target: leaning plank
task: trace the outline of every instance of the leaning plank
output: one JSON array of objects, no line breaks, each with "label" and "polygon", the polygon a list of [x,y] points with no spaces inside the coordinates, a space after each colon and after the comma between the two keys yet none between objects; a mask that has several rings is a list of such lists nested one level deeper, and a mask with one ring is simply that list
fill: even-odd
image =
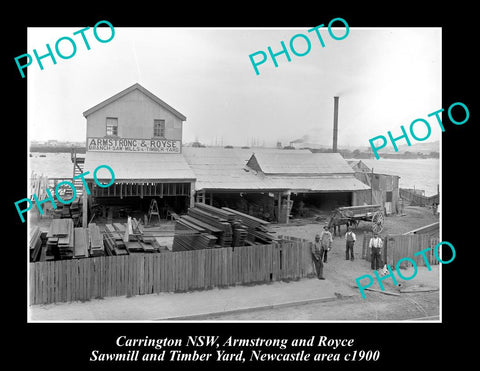
[{"label": "leaning plank", "polygon": [[88,230],[85,228],[83,228],[78,227],[74,229],[74,258],[84,258],[88,257]]}]

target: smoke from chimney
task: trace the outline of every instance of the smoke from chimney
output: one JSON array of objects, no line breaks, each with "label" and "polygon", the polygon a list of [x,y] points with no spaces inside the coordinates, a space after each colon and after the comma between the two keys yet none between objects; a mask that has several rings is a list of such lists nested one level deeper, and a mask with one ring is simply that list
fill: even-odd
[{"label": "smoke from chimney", "polygon": [[300,138],[294,140],[289,143],[301,143],[305,142],[309,140],[309,135],[307,134],[305,135],[304,135]]},{"label": "smoke from chimney", "polygon": [[333,131],[333,139],[332,152],[336,153],[337,151],[338,130],[338,106],[339,98],[338,96],[334,96],[334,112]]}]

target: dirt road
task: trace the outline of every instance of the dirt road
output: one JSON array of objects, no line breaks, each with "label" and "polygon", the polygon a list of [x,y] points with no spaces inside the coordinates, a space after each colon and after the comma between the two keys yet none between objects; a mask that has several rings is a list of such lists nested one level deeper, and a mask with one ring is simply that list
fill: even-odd
[{"label": "dirt road", "polygon": [[434,321],[439,319],[439,297],[438,292],[426,292],[411,294],[403,294],[399,296],[389,296],[381,293],[369,292],[366,300],[358,296],[350,298],[321,303],[307,304],[284,308],[261,310],[253,312],[236,314],[229,314],[218,316],[204,317],[203,320],[226,321],[240,321],[244,320],[257,321],[343,321],[361,321],[372,320],[377,321],[425,320]]}]

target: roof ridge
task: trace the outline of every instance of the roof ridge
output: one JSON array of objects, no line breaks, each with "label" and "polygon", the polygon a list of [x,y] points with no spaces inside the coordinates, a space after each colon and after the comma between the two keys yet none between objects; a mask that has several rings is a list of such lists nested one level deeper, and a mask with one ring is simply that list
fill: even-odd
[{"label": "roof ridge", "polygon": [[99,103],[98,104],[83,112],[83,116],[86,117],[97,111],[102,108],[110,104],[135,90],[138,90],[155,102],[164,108],[183,121],[186,121],[186,117],[178,111],[176,110],[154,94],[145,88],[137,82],[123,90]]}]

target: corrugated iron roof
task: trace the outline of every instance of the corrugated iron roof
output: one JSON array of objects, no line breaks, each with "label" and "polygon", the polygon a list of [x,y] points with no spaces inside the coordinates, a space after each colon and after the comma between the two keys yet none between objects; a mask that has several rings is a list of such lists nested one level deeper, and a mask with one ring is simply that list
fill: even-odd
[{"label": "corrugated iron roof", "polygon": [[[99,165],[107,165],[111,167],[114,172],[116,180],[190,180],[195,179],[195,175],[182,154],[131,153],[107,152],[101,152],[87,151],[85,159],[84,170],[91,172],[84,178],[89,179],[93,179],[93,172]],[[105,179],[109,180],[109,174],[107,170],[100,170],[97,175],[100,180],[103,174]]]},{"label": "corrugated iron roof", "polygon": [[[203,148],[183,147],[183,153],[197,178],[195,190],[209,189],[226,190],[282,190],[315,191],[349,191],[370,189],[355,178],[353,170],[339,154],[323,153],[312,153],[308,150],[302,151],[292,151],[272,149],[245,149]],[[274,167],[273,160],[286,160],[282,166],[285,176],[279,175],[274,176],[255,171],[246,167],[246,164],[255,151],[256,156],[260,154],[262,160],[267,158]],[[335,164],[311,166],[317,162],[328,162],[332,160]],[[304,161],[309,166],[300,166],[297,161]],[[306,170],[310,171],[307,176],[301,176]],[[290,171],[288,167],[288,163],[294,169]],[[299,168],[303,173],[299,173]]]},{"label": "corrugated iron roof", "polygon": [[206,189],[221,189],[244,190],[252,189],[255,190],[269,189],[269,185],[263,180],[251,171],[245,171],[246,163],[252,155],[252,149],[243,149],[233,148],[229,149],[219,148],[205,148],[185,147],[182,149],[184,157],[194,173],[197,179],[195,187],[197,190]]},{"label": "corrugated iron roof", "polygon": [[263,173],[268,174],[310,174],[314,175],[319,174],[353,174],[353,170],[342,156],[338,153],[312,153],[309,151],[294,151],[284,150],[277,152],[259,152],[254,155]]},{"label": "corrugated iron roof", "polygon": [[286,188],[295,191],[302,191],[333,192],[365,190],[371,189],[353,176],[347,175],[343,176],[327,176],[305,177],[290,177],[282,176],[278,177],[268,176],[271,183],[279,188]]},{"label": "corrugated iron roof", "polygon": [[[314,172],[307,166],[300,166],[302,171],[309,170],[308,175],[299,175],[286,169],[288,161],[282,165],[286,173],[279,175],[271,175],[249,169],[246,164],[252,155],[254,150],[250,149],[198,148],[184,147],[181,154],[122,153],[108,152],[87,152],[84,169],[90,171],[85,179],[93,179],[93,170],[102,165],[107,165],[112,168],[118,181],[192,180],[196,179],[195,186],[196,190],[265,191],[273,190],[280,191],[284,190],[322,192],[351,191],[368,189],[370,188],[354,177],[353,171],[340,155],[340,160],[345,162],[350,171],[338,174],[339,170],[344,171],[338,159],[334,159],[335,165],[316,167],[317,171],[324,170],[324,172]],[[269,154],[281,156],[271,156],[268,160],[279,159],[289,159],[296,158],[308,162],[309,154],[318,161],[330,161],[332,154],[313,154],[308,151],[304,151],[286,156],[282,156],[282,150],[267,149],[263,150],[255,149],[255,153]],[[109,173],[103,170],[97,174],[99,180],[103,180],[100,173],[105,174],[104,179],[109,180]],[[300,153],[304,155],[295,158]],[[334,171],[337,173],[330,173],[326,171]],[[291,166],[298,166],[297,162]]]}]

